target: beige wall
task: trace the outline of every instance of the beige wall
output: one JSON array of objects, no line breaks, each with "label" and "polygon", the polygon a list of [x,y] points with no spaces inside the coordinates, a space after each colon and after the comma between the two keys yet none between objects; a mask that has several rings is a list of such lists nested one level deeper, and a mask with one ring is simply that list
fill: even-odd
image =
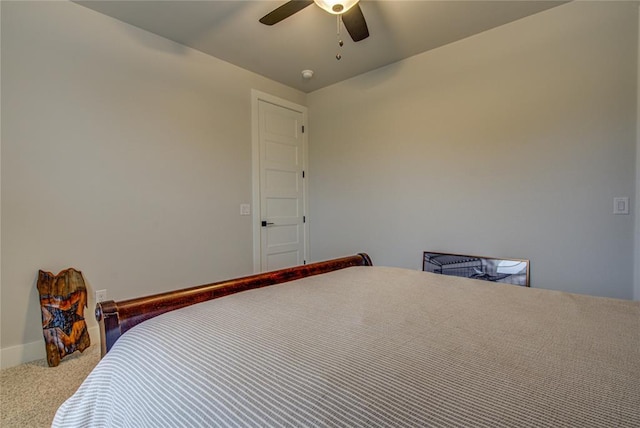
[{"label": "beige wall", "polygon": [[[639,6],[638,15],[639,24],[638,39],[638,67],[637,104],[636,139],[637,137],[636,150],[636,171],[635,192],[635,232],[634,261],[635,267],[634,290],[634,300],[640,300],[640,215],[636,214],[640,211],[640,8]],[[632,202],[631,206],[634,206]]]},{"label": "beige wall", "polygon": [[107,288],[109,298],[120,299],[252,273],[252,237],[251,216],[239,216],[240,203],[251,203],[251,88],[257,89],[305,105],[305,94],[69,2],[2,2],[2,190],[1,342],[3,366],[44,356],[38,297],[35,286],[38,268],[55,272],[70,266],[82,270],[91,290],[86,320],[95,327],[93,290]]},{"label": "beige wall", "polygon": [[638,24],[637,3],[607,2],[573,2],[309,94],[310,132],[311,255],[314,260],[366,250],[376,264],[420,268],[422,251],[429,250],[531,259],[532,286],[597,295],[627,298],[633,297],[633,274],[634,216],[614,216],[612,203],[615,196],[635,197]]}]

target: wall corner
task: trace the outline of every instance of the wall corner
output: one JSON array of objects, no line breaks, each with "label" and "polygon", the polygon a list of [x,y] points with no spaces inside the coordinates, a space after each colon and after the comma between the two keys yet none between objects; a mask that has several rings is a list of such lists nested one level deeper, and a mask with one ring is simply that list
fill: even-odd
[{"label": "wall corner", "polygon": [[640,302],[640,2],[638,2],[638,22],[636,38],[637,38],[637,64],[636,75],[637,79],[636,94],[636,144],[635,199],[635,209],[634,213],[635,225],[634,254],[634,268],[633,299]]}]

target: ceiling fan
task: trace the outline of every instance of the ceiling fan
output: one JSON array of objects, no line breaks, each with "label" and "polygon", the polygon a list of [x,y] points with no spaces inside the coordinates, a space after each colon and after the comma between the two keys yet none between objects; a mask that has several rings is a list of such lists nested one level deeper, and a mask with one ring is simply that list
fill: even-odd
[{"label": "ceiling fan", "polygon": [[258,21],[266,25],[273,25],[287,18],[314,3],[326,11],[334,15],[341,17],[344,25],[354,42],[361,41],[369,36],[368,28],[363,14],[358,3],[359,0],[290,0],[263,17]]}]

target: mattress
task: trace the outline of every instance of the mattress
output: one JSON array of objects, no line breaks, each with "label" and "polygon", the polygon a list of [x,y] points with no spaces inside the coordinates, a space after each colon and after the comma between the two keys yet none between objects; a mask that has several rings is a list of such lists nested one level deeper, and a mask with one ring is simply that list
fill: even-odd
[{"label": "mattress", "polygon": [[173,311],[146,321],[124,334],[71,398],[60,407],[53,422],[54,427],[180,427],[194,426],[389,427],[412,426],[455,427],[462,426],[489,427],[547,426],[588,427],[640,426],[640,302],[593,297],[493,283],[389,267],[353,267],[337,271],[236,294]]}]

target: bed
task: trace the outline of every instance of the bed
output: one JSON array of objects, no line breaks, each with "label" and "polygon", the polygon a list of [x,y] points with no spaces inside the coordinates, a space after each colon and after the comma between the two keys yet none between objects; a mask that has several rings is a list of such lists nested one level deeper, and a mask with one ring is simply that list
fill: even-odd
[{"label": "bed", "polygon": [[124,302],[106,302],[98,306],[104,356],[76,393],[58,409],[53,427],[293,426],[352,427],[356,426],[511,427],[515,426],[622,427],[640,426],[640,302],[594,297],[494,283],[398,268],[373,266],[366,253]]}]

